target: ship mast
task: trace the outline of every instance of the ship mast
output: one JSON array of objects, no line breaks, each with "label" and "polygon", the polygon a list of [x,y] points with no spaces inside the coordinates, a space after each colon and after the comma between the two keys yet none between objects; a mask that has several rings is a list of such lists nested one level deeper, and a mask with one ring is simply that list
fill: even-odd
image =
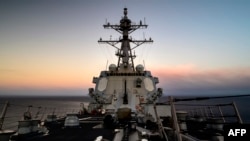
[{"label": "ship mast", "polygon": [[[118,39],[120,40],[115,40],[109,39],[111,40],[102,40],[102,38],[101,37],[98,43],[106,43],[112,46],[117,49],[116,56],[118,56],[118,58],[117,69],[118,69],[122,67],[125,69],[127,69],[130,67],[134,72],[135,70],[134,65],[134,61],[133,61],[136,56],[132,54],[132,50],[136,48],[144,43],[152,43],[153,41],[150,37],[147,41],[147,39],[139,40],[135,40],[130,37],[129,39],[129,34],[130,34],[136,30],[142,28],[147,28],[148,25],[144,24],[140,21],[140,23],[138,24],[131,24],[131,20],[127,17],[127,8],[124,8],[124,15],[120,21],[120,24],[114,25],[109,23],[109,22],[102,26],[106,29],[113,29],[122,34],[122,38]],[[132,47],[130,46],[130,42],[134,44],[136,46]],[[116,46],[119,43],[121,43],[121,47],[120,48]]]}]

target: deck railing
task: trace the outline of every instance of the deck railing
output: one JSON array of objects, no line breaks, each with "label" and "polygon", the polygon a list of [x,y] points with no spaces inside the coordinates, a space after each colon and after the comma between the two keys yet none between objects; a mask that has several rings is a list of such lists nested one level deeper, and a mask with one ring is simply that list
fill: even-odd
[{"label": "deck railing", "polygon": [[43,121],[46,120],[48,114],[49,115],[56,115],[58,119],[59,118],[62,118],[66,116],[67,114],[72,113],[78,113],[80,109],[81,108],[66,108],[50,107],[33,105],[17,104],[6,101],[7,102],[0,102],[0,107],[3,107],[1,112],[0,121],[0,130],[3,129],[7,129],[16,130],[18,126],[18,121],[30,118],[35,120],[39,120]]}]

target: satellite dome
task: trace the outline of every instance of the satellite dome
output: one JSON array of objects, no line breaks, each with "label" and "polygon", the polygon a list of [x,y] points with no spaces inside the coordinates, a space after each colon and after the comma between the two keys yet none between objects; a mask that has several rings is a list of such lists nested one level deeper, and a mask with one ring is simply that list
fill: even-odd
[{"label": "satellite dome", "polygon": [[143,65],[140,64],[136,66],[136,71],[139,72],[143,72],[144,70],[144,69]]},{"label": "satellite dome", "polygon": [[109,71],[116,71],[116,65],[114,64],[110,64],[109,67]]}]

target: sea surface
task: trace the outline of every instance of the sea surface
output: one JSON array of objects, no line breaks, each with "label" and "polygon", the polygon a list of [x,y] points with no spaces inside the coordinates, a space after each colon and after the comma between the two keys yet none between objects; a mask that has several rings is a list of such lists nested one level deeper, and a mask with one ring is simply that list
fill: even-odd
[{"label": "sea surface", "polygon": [[[13,129],[13,130],[17,129],[18,121],[23,119],[23,115],[28,109],[31,113],[33,118],[40,119],[42,120],[46,119],[47,114],[55,114],[58,116],[63,116],[68,113],[78,113],[82,107],[83,104],[86,109],[90,100],[88,97],[78,97],[74,96],[70,97],[28,97],[6,97],[1,96],[0,99],[0,113],[2,113],[2,110],[6,101],[9,101],[9,105],[4,120],[3,129]],[[185,108],[188,109],[195,107],[189,105],[196,105],[195,108],[202,108],[202,106],[206,105],[226,103],[231,103],[234,101],[237,106],[239,112],[244,123],[250,123],[250,96],[246,97],[238,97],[218,99],[213,99],[197,101],[191,101],[177,102],[176,104],[177,110]],[[165,101],[168,99],[164,96],[160,101]],[[223,111],[225,115],[228,109]],[[190,98],[189,96],[185,98]]]}]

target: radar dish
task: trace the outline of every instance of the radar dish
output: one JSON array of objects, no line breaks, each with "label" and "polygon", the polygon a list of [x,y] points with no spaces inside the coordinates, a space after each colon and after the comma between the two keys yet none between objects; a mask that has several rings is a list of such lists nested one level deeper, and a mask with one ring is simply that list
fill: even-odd
[{"label": "radar dish", "polygon": [[106,79],[108,78],[101,78],[99,81],[97,90],[98,89],[100,91],[104,91],[106,89],[108,80]]},{"label": "radar dish", "polygon": [[144,80],[145,88],[147,91],[153,91],[154,89],[153,81],[149,78],[145,78]]}]

